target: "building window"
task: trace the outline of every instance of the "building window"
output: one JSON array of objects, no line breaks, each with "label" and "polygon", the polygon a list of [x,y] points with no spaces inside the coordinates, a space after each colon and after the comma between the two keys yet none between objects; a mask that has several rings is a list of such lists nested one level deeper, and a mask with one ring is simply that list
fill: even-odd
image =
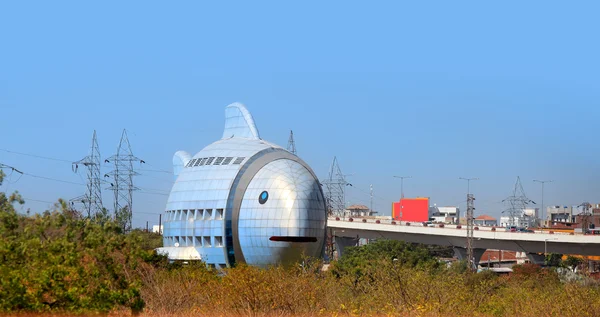
[{"label": "building window", "polygon": [[201,247],[202,245],[201,237],[197,236],[195,237],[194,238],[194,245],[197,247]]},{"label": "building window", "polygon": [[222,237],[220,236],[216,236],[214,237],[215,239],[215,247],[221,247],[223,246]]},{"label": "building window", "polygon": [[201,162],[201,160],[202,159],[198,158],[195,163],[194,166],[195,167],[199,166]]},{"label": "building window", "polygon": [[211,209],[206,209],[204,212],[204,220],[208,220],[212,219],[213,210]]},{"label": "building window", "polygon": [[188,246],[193,246],[193,238],[192,236],[188,236],[186,240],[187,247]]},{"label": "building window", "polygon": [[231,160],[232,162],[233,157],[226,157],[224,161],[223,161],[221,165],[226,165],[230,164]]},{"label": "building window", "polygon": [[194,162],[195,164],[196,159],[191,159],[193,160],[190,160],[186,166],[186,167],[190,167],[193,166]]},{"label": "building window", "polygon": [[206,247],[211,247],[211,237],[209,236],[203,236],[203,246]]},{"label": "building window", "polygon": [[238,157],[233,163],[233,164],[238,165],[242,163],[245,158],[246,157]]},{"label": "building window", "polygon": [[216,157],[209,157],[207,163],[206,161],[206,165],[211,165],[215,158]]},{"label": "building window", "polygon": [[203,215],[203,210],[201,209],[197,209],[195,212],[194,216],[194,220],[201,219]]},{"label": "building window", "polygon": [[194,218],[195,210],[189,210],[187,217],[188,220],[193,220]]},{"label": "building window", "polygon": [[223,163],[224,157],[217,157],[215,163],[214,161],[214,165],[221,165],[222,161]]},{"label": "building window", "polygon": [[216,209],[216,213],[215,218],[217,220],[222,220],[223,218],[223,210],[221,207],[220,209]]}]

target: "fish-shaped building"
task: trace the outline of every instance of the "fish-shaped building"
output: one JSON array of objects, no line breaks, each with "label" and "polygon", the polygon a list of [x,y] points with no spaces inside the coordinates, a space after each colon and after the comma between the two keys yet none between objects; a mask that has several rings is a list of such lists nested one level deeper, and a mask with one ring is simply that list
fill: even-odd
[{"label": "fish-shaped building", "polygon": [[225,128],[221,139],[209,145],[193,156],[184,151],[177,151],[173,158],[175,181],[170,193],[166,207],[163,234],[163,247],[158,250],[173,260],[201,260],[211,267],[219,268],[230,267],[240,263],[265,267],[270,265],[295,263],[304,256],[317,257],[322,255],[326,233],[326,205],[322,189],[314,172],[303,160],[281,147],[261,139],[253,118],[243,104],[234,103],[226,107]]}]

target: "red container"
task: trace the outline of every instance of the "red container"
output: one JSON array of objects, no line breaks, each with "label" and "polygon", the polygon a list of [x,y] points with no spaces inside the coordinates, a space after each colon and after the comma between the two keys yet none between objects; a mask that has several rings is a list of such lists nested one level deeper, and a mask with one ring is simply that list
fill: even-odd
[{"label": "red container", "polygon": [[403,198],[398,202],[394,202],[392,206],[392,216],[394,220],[404,221],[419,222],[424,222],[429,220],[429,198]]}]

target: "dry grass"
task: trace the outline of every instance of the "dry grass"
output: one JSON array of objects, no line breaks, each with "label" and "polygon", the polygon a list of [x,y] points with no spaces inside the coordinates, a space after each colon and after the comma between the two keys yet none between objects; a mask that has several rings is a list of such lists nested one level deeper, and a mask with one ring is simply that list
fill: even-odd
[{"label": "dry grass", "polygon": [[572,283],[561,283],[555,273],[535,271],[519,273],[509,277],[499,277],[489,274],[466,274],[447,271],[440,272],[403,268],[383,263],[376,270],[360,277],[352,276],[338,276],[315,269],[305,269],[273,267],[267,270],[244,266],[226,270],[224,275],[217,275],[202,268],[185,268],[181,270],[145,272],[142,295],[147,305],[143,316],[292,316],[531,316],[600,316],[600,289],[596,286],[588,286]]}]

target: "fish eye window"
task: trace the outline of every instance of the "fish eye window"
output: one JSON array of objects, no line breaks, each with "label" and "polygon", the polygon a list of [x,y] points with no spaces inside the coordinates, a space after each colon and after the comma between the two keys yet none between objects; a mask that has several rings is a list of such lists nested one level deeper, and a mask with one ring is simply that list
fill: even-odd
[{"label": "fish eye window", "polygon": [[268,199],[268,195],[269,196],[267,191],[263,191],[259,196],[259,203],[261,204],[265,204]]}]

